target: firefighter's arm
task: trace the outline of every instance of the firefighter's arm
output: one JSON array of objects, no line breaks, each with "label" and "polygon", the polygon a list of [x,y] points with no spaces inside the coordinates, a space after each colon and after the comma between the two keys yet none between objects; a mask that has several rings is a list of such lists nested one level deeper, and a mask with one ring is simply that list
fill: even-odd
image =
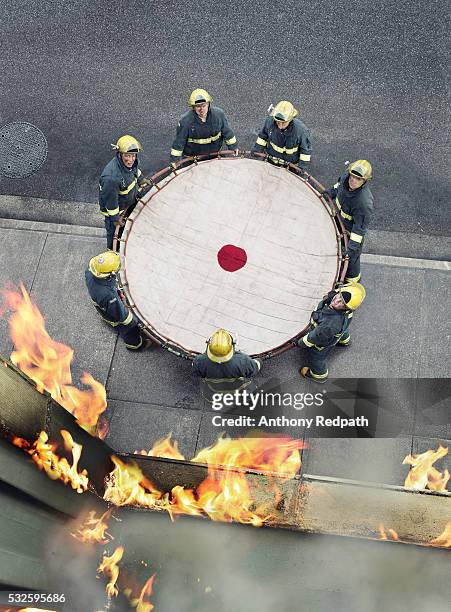
[{"label": "firefighter's arm", "polygon": [[183,121],[179,121],[176,132],[176,136],[172,146],[170,154],[170,158],[171,162],[179,161],[181,159],[188,137],[189,128],[187,123]]},{"label": "firefighter's arm", "polygon": [[268,121],[266,120],[262,129],[258,134],[256,142],[253,147],[252,151],[255,152],[262,153],[267,147],[269,137],[268,132]]},{"label": "firefighter's arm", "polygon": [[109,218],[116,223],[119,221],[119,213],[118,194],[120,187],[120,185],[118,181],[108,177],[103,179],[99,185],[99,190]]},{"label": "firefighter's arm", "polygon": [[350,235],[348,243],[348,251],[354,251],[360,248],[361,244],[366,233],[369,225],[370,219],[370,213],[361,207],[357,207],[353,212],[353,224]]},{"label": "firefighter's arm", "polygon": [[309,164],[311,159],[312,149],[311,141],[309,133],[307,130],[303,130],[301,137],[301,141],[299,145],[299,157],[298,166],[301,168],[307,168]]},{"label": "firefighter's arm", "polygon": [[221,131],[226,145],[229,150],[234,150],[238,148],[237,141],[236,137],[233,131],[229,125],[225,114],[223,114],[222,119],[222,127]]},{"label": "firefighter's arm", "polygon": [[333,334],[329,328],[325,324],[321,324],[311,330],[305,335],[301,339],[304,345],[308,348],[314,347],[320,350],[326,346],[331,342],[331,337]]}]

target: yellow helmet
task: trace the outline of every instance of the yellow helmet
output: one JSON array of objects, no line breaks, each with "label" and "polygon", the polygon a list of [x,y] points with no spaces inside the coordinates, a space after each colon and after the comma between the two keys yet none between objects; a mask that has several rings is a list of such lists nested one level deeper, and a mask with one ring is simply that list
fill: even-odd
[{"label": "yellow helmet", "polygon": [[351,283],[341,286],[339,290],[341,295],[344,302],[348,309],[352,310],[356,310],[362,303],[366,296],[366,292],[363,286],[359,283]]},{"label": "yellow helmet", "polygon": [[372,168],[370,162],[366,160],[358,160],[351,163],[348,167],[348,172],[354,176],[368,180],[372,178]]},{"label": "yellow helmet", "polygon": [[210,95],[207,91],[203,89],[198,88],[193,90],[189,98],[188,104],[192,107],[199,103],[209,103],[213,100]]},{"label": "yellow helmet", "polygon": [[217,363],[223,363],[228,361],[232,358],[234,351],[234,343],[231,334],[222,328],[213,333],[213,334],[207,342],[207,356],[213,361]]},{"label": "yellow helmet", "polygon": [[294,107],[292,103],[288,101],[280,101],[273,109],[271,113],[272,117],[277,121],[281,121],[285,122],[286,121],[291,122],[294,117],[299,113]]},{"label": "yellow helmet", "polygon": [[92,258],[89,263],[89,269],[93,275],[99,278],[104,278],[109,276],[113,272],[117,272],[120,267],[120,257],[118,253],[111,251],[106,251]]},{"label": "yellow helmet", "polygon": [[124,135],[118,139],[117,143],[110,145],[121,154],[130,153],[138,153],[144,151],[139,141],[134,137],[130,135]]}]

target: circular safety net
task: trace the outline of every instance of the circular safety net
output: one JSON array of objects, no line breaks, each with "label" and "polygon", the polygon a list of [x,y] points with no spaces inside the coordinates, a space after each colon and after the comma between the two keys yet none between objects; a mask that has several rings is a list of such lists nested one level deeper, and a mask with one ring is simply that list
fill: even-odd
[{"label": "circular safety net", "polygon": [[177,170],[166,169],[154,177],[157,182],[129,216],[118,244],[123,260],[121,279],[129,304],[151,335],[167,348],[185,356],[204,351],[206,340],[219,326],[229,330],[236,338],[238,348],[252,355],[270,356],[290,346],[309,323],[310,314],[324,294],[333,287],[341,272],[341,230],[329,207],[320,199],[316,180],[302,178],[292,171],[243,156],[221,155],[212,159],[183,165]]}]

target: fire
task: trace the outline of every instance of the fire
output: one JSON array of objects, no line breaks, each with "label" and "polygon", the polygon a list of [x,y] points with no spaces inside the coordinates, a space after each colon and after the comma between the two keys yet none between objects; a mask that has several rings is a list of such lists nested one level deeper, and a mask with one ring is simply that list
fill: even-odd
[{"label": "fire", "polygon": [[304,447],[302,441],[292,439],[286,436],[256,438],[258,437],[250,437],[234,439],[220,437],[214,445],[200,451],[191,461],[205,463],[209,465],[231,466],[239,468],[250,469],[275,473],[279,476],[294,477],[301,467],[301,461],[299,450]]},{"label": "fire", "polygon": [[379,530],[380,538],[378,539],[386,541],[389,540],[389,536],[393,541],[399,541],[399,537],[396,531],[390,528],[386,532],[383,524],[381,523],[379,526]]},{"label": "fire", "polygon": [[111,578],[106,587],[106,592],[111,597],[116,597],[118,594],[118,588],[115,586],[119,575],[119,570],[118,563],[122,558],[124,550],[123,546],[118,546],[111,556],[104,555],[102,561],[97,570],[98,573],[103,573],[108,575]]},{"label": "fire", "polygon": [[137,612],[150,612],[155,608],[150,601],[145,599],[151,597],[155,575],[154,574],[147,580],[142,589],[138,598],[132,598],[132,592],[130,588],[125,589],[124,593],[129,600],[132,606],[135,607]]},{"label": "fire", "polygon": [[49,444],[47,432],[41,431],[36,441],[32,444],[21,438],[14,436],[12,439],[12,443],[26,451],[39,468],[45,471],[48,477],[54,480],[60,480],[69,485],[79,493],[85,492],[88,487],[88,474],[85,468],[78,473],[78,462],[81,456],[82,446],[74,442],[70,433],[65,430],[61,430],[65,448],[72,453],[73,460],[71,466],[65,457],[61,458],[55,454],[56,444]]},{"label": "fire", "polygon": [[138,454],[156,457],[183,460],[186,458],[179,451],[177,442],[171,442],[171,433],[165,438],[159,439],[153,446],[150,451],[140,450],[142,451],[135,451],[136,454]]},{"label": "fire", "polygon": [[451,548],[451,521],[447,523],[447,524],[444,530],[438,537],[431,541],[431,545],[435,547]]},{"label": "fire", "polygon": [[[116,457],[111,457],[116,467],[108,478],[104,498],[115,505],[136,505],[167,510],[172,517],[177,514],[208,515],[212,520],[229,522],[234,521],[260,526],[269,520],[271,515],[263,506],[257,508],[248,479],[244,470],[249,469],[263,470],[270,472],[272,476],[284,479],[294,477],[301,465],[299,450],[303,445],[302,441],[293,440],[287,437],[257,438],[248,438],[238,439],[220,438],[215,445],[200,452],[192,461],[208,463],[208,476],[195,491],[178,486],[174,487],[170,493],[163,494],[145,477],[136,463],[126,464]],[[272,491],[273,505],[279,502],[281,494],[274,481]]]},{"label": "fire", "polygon": [[109,542],[112,536],[106,532],[108,525],[107,521],[110,517],[113,509],[109,509],[98,518],[95,513],[95,511],[90,511],[88,515],[76,532],[71,534],[74,537],[80,541],[86,543],[98,543],[105,544]]},{"label": "fire", "polygon": [[437,460],[446,456],[448,452],[448,448],[440,445],[436,452],[430,449],[423,453],[414,455],[407,455],[403,461],[403,464],[408,464],[412,466],[405,481],[405,487],[409,489],[423,490],[427,488],[436,491],[447,491],[447,483],[451,476],[448,470],[441,472],[432,466]]},{"label": "fire", "polygon": [[11,355],[11,361],[33,380],[40,392],[47,391],[51,397],[76,417],[80,424],[92,429],[96,424],[100,414],[107,408],[105,387],[98,382],[88,373],[84,373],[81,379],[82,383],[91,389],[82,391],[72,385],[71,365],[74,353],[71,348],[52,339],[47,332],[42,314],[32,300],[22,284],[19,290],[4,290],[4,295],[7,306],[14,311],[10,319],[10,334],[16,348]]},{"label": "fire", "polygon": [[115,465],[114,469],[108,477],[106,483],[104,499],[112,503],[117,506],[128,505],[136,505],[153,508],[161,507],[161,503],[162,493],[156,489],[152,483],[144,476],[138,465],[134,462],[126,464],[117,457],[112,454],[111,459]]}]

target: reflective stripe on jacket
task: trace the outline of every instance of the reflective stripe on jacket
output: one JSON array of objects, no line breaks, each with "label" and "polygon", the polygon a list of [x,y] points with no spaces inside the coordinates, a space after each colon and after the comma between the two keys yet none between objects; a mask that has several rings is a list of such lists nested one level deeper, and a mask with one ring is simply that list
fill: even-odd
[{"label": "reflective stripe on jacket", "polygon": [[98,308],[100,313],[105,320],[112,325],[116,326],[120,324],[127,325],[131,323],[133,319],[133,315],[123,302],[119,294],[116,277],[113,274],[106,278],[98,278],[92,274],[88,268],[85,272],[85,279],[88,291],[91,299]]},{"label": "reflective stripe on jacket", "polygon": [[350,250],[359,248],[367,231],[372,216],[374,199],[367,181],[358,189],[351,191],[349,188],[349,173],[344,173],[338,180],[338,182],[331,188],[327,192],[335,202],[344,225],[349,235],[349,246]]},{"label": "reflective stripe on jacket", "polygon": [[224,140],[226,145],[230,149],[235,149],[238,147],[235,135],[229,125],[223,110],[217,107],[210,106],[207,116],[206,121],[203,123],[194,110],[191,110],[182,115],[178,124],[175,139],[173,143],[170,156],[172,161],[176,161],[186,156],[200,155],[220,151]]},{"label": "reflective stripe on jacket", "polygon": [[304,123],[299,118],[294,118],[285,130],[280,130],[272,117],[268,116],[262,129],[259,133],[255,144],[253,150],[257,152],[263,152],[266,148],[267,154],[275,160],[279,159],[283,162],[297,163],[300,165],[304,165],[310,161],[312,151],[312,147],[309,132]]},{"label": "reflective stripe on jacket", "polygon": [[329,304],[337,292],[332,290],[318,305],[311,317],[311,325],[312,329],[301,339],[307,348],[314,348],[321,351],[325,348],[335,346],[342,336],[347,330],[350,324],[352,318],[353,312],[349,310],[338,311],[330,307]]},{"label": "reflective stripe on jacket", "polygon": [[135,203],[137,195],[138,185],[140,181],[141,171],[138,167],[138,160],[136,160],[132,168],[128,169],[122,162],[119,153],[104,167],[99,180],[99,198],[100,210],[103,215],[110,217],[113,221],[117,221],[120,213],[124,212],[127,208]]}]

